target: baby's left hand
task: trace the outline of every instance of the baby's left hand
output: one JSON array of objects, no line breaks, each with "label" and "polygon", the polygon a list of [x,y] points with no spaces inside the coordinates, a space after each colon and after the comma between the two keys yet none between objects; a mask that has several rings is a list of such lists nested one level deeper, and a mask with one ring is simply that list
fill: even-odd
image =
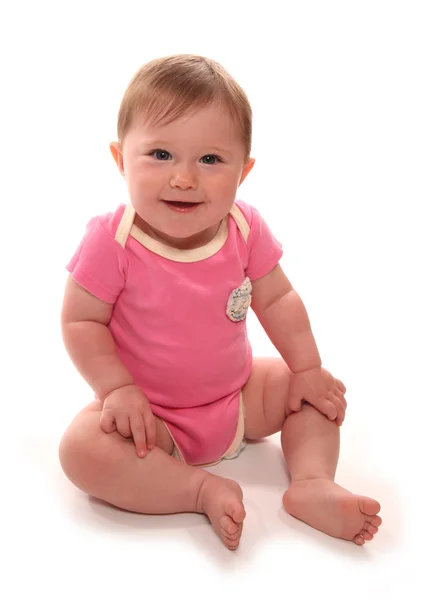
[{"label": "baby's left hand", "polygon": [[346,391],[344,384],[339,380],[334,378],[328,371],[321,367],[317,367],[296,373],[292,373],[291,378],[289,394],[289,408],[294,411],[300,411],[303,401],[307,402],[329,418],[329,420],[335,420],[338,426],[342,425],[345,417],[345,412],[347,405],[344,395]]}]

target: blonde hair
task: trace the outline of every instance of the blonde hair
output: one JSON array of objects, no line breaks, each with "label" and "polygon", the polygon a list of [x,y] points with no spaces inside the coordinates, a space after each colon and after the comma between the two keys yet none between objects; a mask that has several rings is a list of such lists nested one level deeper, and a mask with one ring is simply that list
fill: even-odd
[{"label": "blonde hair", "polygon": [[119,141],[122,145],[124,139],[135,118],[139,115],[154,124],[160,122],[168,123],[194,110],[202,109],[211,104],[216,104],[226,108],[239,128],[242,142],[245,148],[245,161],[250,157],[252,129],[252,110],[248,99],[244,91],[228,72],[218,63],[202,56],[187,54],[181,54],[156,59],[142,66],[135,75],[127,87],[119,109],[117,131]]}]

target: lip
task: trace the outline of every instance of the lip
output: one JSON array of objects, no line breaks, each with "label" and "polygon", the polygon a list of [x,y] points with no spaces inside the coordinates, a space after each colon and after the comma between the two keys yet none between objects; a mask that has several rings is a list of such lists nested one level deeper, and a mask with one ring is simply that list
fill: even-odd
[{"label": "lip", "polygon": [[[180,200],[172,200],[170,201],[166,200],[162,200],[165,205],[170,209],[176,212],[186,213],[194,211],[198,206],[202,202],[196,202],[194,203],[186,201]],[[177,202],[185,204],[185,206],[176,205],[172,202]]]}]

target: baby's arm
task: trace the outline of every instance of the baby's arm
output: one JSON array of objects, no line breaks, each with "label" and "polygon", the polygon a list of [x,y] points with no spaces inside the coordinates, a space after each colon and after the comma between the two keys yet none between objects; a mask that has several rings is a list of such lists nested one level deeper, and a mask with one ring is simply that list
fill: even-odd
[{"label": "baby's arm", "polygon": [[252,282],[252,308],[270,339],[288,365],[292,372],[296,372],[316,367],[321,367],[321,360],[317,346],[311,330],[310,322],[304,305],[300,297],[294,289],[279,264],[272,271],[263,277]]},{"label": "baby's arm", "polygon": [[344,396],[346,389],[342,382],[336,379],[321,366],[321,360],[311,328],[307,312],[301,299],[288,280],[280,266],[278,264],[272,271],[263,277],[252,282],[252,307],[268,336],[293,373],[287,406],[292,410],[300,410],[303,401],[307,401],[341,426],[345,416],[346,401]]},{"label": "baby's arm", "polygon": [[112,313],[112,305],[102,301],[91,294],[78,284],[70,276],[67,282],[61,316],[63,339],[67,350],[77,369],[103,403],[103,407],[100,420],[101,429],[106,433],[111,433],[116,430],[125,438],[133,437],[136,448],[136,452],[139,457],[143,457],[156,445],[156,424],[150,405],[142,390],[136,386],[133,378],[117,355],[115,344],[108,326]]},{"label": "baby's arm", "polygon": [[134,380],[117,356],[114,340],[107,326],[112,314],[112,305],[104,302],[94,296],[74,281],[70,275],[66,285],[61,317],[62,333],[65,346],[72,361],[80,373],[101,400],[114,390],[126,385],[134,384]]}]

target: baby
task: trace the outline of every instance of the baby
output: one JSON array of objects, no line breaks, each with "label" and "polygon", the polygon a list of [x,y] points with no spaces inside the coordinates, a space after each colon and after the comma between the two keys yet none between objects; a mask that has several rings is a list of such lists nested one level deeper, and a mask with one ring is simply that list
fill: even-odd
[{"label": "baby", "polygon": [[[279,265],[283,250],[254,206],[236,199],[237,189],[255,165],[251,153],[252,111],[244,91],[218,63],[198,55],[178,55],[151,61],[139,70],[125,91],[118,117],[118,140],[109,147],[128,188],[129,202],[110,213],[92,219],[79,246],[67,267],[70,274],[66,286],[61,318],[64,344],[76,368],[95,392],[95,399],[74,418],[61,441],[58,455],[65,474],[81,490],[125,510],[148,514],[193,512],[206,513],[215,531],[230,550],[238,548],[245,517],[242,488],[235,482],[210,473],[203,468],[237,456],[249,440],[259,439],[281,431],[282,449],[292,482],[282,501],[287,512],[328,535],[363,544],[378,532],[380,504],[374,499],[353,494],[334,483],[339,451],[339,433],[346,411],[345,385],[323,368],[304,305]],[[253,358],[246,330],[246,315],[250,305],[282,358]]]}]

